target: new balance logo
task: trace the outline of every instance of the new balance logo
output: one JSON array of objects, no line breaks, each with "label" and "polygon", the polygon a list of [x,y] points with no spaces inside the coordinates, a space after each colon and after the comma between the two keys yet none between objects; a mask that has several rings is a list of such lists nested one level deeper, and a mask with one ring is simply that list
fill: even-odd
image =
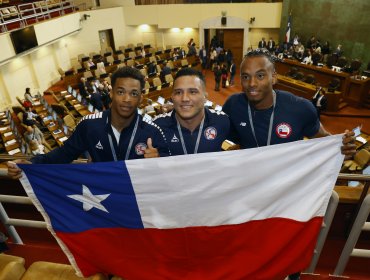
[{"label": "new balance logo", "polygon": [[101,143],[100,144],[100,140],[96,145],[95,147],[98,149],[104,150],[103,149],[103,147]]},{"label": "new balance logo", "polygon": [[246,123],[245,122],[241,122],[240,125],[241,126],[246,126]]},{"label": "new balance logo", "polygon": [[171,142],[179,142],[179,140],[174,133],[173,139],[172,137]]}]

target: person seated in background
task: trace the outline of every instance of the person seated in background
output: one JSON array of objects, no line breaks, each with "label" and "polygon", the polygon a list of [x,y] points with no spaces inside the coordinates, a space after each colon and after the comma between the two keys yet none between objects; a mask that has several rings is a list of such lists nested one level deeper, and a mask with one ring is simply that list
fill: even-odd
[{"label": "person seated in background", "polygon": [[[276,56],[279,56],[280,53],[280,55],[282,54],[284,50],[281,44],[277,44],[275,47],[273,54]],[[250,48],[248,48],[247,52],[252,51],[252,49]]]},{"label": "person seated in background", "polygon": [[79,93],[83,96],[87,96],[87,91],[88,85],[86,79],[87,78],[81,77],[79,84],[78,82]]},{"label": "person seated in background", "polygon": [[[112,103],[110,109],[94,115],[85,117],[81,120],[72,134],[63,144],[63,146],[57,148],[46,154],[41,154],[34,157],[32,159],[32,163],[42,164],[61,164],[70,163],[81,155],[87,152],[91,158],[92,162],[103,162],[144,158],[149,158],[169,155],[168,146],[160,129],[151,122],[145,121],[138,113],[137,109],[142,99],[142,90],[145,84],[144,77],[138,69],[129,67],[121,67],[114,72],[111,79],[113,88],[111,92]],[[20,163],[26,164],[31,162],[18,159],[7,163],[8,171],[8,176],[14,179],[19,179],[22,175],[21,169],[15,164]]]},{"label": "person seated in background", "polygon": [[109,108],[111,101],[110,97],[109,92],[103,82],[103,84],[99,84],[98,89],[99,90],[97,90],[101,97],[101,101],[105,110],[109,109]]},{"label": "person seated in background", "polygon": [[321,43],[319,39],[318,38],[312,48],[312,53],[317,53],[321,54]]},{"label": "person seated in background", "polygon": [[97,63],[96,65],[98,70],[101,72],[106,73],[104,62],[102,58],[100,58]]},{"label": "person seated in background", "polygon": [[303,45],[304,44],[298,43],[299,44],[295,45],[294,50],[295,50],[294,55],[297,60],[302,61],[304,55],[305,49]]},{"label": "person seated in background", "polygon": [[284,44],[284,49],[283,56],[284,58],[288,58],[290,59],[292,58],[294,54],[294,50],[293,46],[290,46],[286,44],[285,46]]},{"label": "person seated in background", "polygon": [[186,53],[184,49],[180,48],[178,51],[179,56],[184,57],[186,56]]},{"label": "person seated in background", "polygon": [[330,52],[330,44],[327,40],[322,47],[321,49],[321,53],[324,55],[328,55]]},{"label": "person seated in background", "polygon": [[316,38],[313,34],[310,39],[307,41],[306,45],[306,49],[314,49],[316,46]]},{"label": "person seated in background", "polygon": [[178,60],[179,56],[178,51],[176,48],[173,52],[172,57],[173,57],[173,61],[174,61]]},{"label": "person seated in background", "polygon": [[88,68],[95,66],[95,64],[92,60],[91,57],[86,63],[86,64],[88,67],[86,68],[90,69]]},{"label": "person seated in background", "polygon": [[311,64],[313,63],[312,58],[311,50],[309,49],[307,49],[302,62],[306,64]]},{"label": "person seated in background", "polygon": [[28,86],[25,90],[24,99],[23,106],[26,107],[32,107],[32,106],[34,103],[33,98],[30,92],[30,88]]},{"label": "person seated in background", "polygon": [[141,54],[139,54],[143,57],[145,57],[146,53],[144,48],[141,48]]},{"label": "person seated in background", "polygon": [[174,104],[172,102],[168,101],[166,103],[162,105],[160,109],[163,114],[171,112],[174,108]]},{"label": "person seated in background", "polygon": [[299,44],[300,43],[300,39],[298,34],[295,34],[294,38],[293,39],[293,45],[295,46]]},{"label": "person seated in background", "polygon": [[150,62],[148,65],[147,71],[148,75],[154,74],[158,72],[157,71],[156,64],[154,62]]},{"label": "person seated in background", "polygon": [[87,91],[87,95],[85,96],[81,94],[84,98],[89,98],[92,92],[93,93],[97,92],[97,87],[95,86],[101,84],[98,82],[97,84],[95,80],[90,80],[92,81],[88,82]]},{"label": "person seated in background", "polygon": [[343,45],[339,44],[333,53],[333,55],[334,55],[338,58],[342,56],[343,54],[342,46]]},{"label": "person seated in background", "polygon": [[103,111],[104,106],[102,98],[101,91],[103,90],[104,86],[101,84],[99,84],[99,89],[94,92],[90,92],[90,102],[94,107],[96,109],[101,112],[102,111]]},{"label": "person seated in background", "polygon": [[33,154],[42,154],[46,151],[47,152],[52,150],[52,149],[45,139],[43,134],[38,127],[34,125],[35,126],[27,126],[27,130],[23,135],[26,142],[29,143],[31,150]]},{"label": "person seated in background", "polygon": [[154,114],[155,116],[156,112],[156,111],[153,105],[153,102],[150,98],[149,100],[148,98],[147,103],[149,105],[145,106],[144,111],[144,113],[151,115]]},{"label": "person seated in background", "polygon": [[171,68],[168,66],[167,65],[165,61],[163,64],[163,67],[160,73],[160,78],[162,82],[162,83],[166,82],[165,80],[165,76],[169,74],[171,74]]},{"label": "person seated in background", "polygon": [[33,155],[38,155],[45,154],[45,148],[42,144],[38,144],[36,140],[32,140],[29,142],[30,152]]},{"label": "person seated in background", "polygon": [[31,110],[31,107],[27,107],[26,106],[25,111],[23,115],[23,119],[22,122],[27,126],[32,126],[36,124],[39,118],[39,117],[36,113]]},{"label": "person seated in background", "polygon": [[109,93],[112,89],[112,87],[109,83],[107,79],[103,79],[105,80],[101,83],[104,85],[104,90]]}]

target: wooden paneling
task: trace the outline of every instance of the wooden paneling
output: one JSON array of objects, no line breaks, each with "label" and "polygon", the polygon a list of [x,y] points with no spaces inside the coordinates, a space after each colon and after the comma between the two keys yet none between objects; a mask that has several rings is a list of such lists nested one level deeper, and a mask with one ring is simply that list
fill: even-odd
[{"label": "wooden paneling", "polygon": [[224,39],[223,37],[224,43],[224,49],[229,49],[231,50],[233,55],[234,61],[238,69],[242,60],[243,56],[243,50],[244,30],[242,29],[224,29]]}]

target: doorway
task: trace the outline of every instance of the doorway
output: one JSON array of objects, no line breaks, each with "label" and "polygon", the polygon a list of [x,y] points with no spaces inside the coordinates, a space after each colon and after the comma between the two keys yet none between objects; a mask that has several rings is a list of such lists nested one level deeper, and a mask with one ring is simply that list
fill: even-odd
[{"label": "doorway", "polygon": [[112,29],[108,29],[106,30],[100,30],[99,33],[99,37],[101,49],[102,50],[105,52],[109,47],[112,48],[113,51],[115,51],[115,45],[114,41],[113,30]]},{"label": "doorway", "polygon": [[[199,23],[199,46],[206,45],[204,46],[208,48],[212,38],[215,36],[218,36],[220,41],[223,41],[224,48],[229,49],[232,51],[235,62],[238,71],[238,69],[242,60],[243,56],[247,51],[249,43],[249,22],[248,22],[241,18],[231,16],[227,16],[227,24],[222,24],[222,17],[215,17],[204,20]],[[205,45],[205,44],[208,40],[209,44]]]},{"label": "doorway", "polygon": [[[234,61],[238,69],[243,57],[244,30],[245,29],[204,29],[204,42],[206,43],[211,41],[214,37],[218,45],[222,47],[226,50],[230,49],[233,55]],[[210,43],[205,46],[209,49]]]},{"label": "doorway", "polygon": [[238,69],[243,59],[243,47],[244,33],[243,29],[224,29],[223,32],[223,39],[224,49],[226,50],[230,49],[233,55],[233,59]]}]

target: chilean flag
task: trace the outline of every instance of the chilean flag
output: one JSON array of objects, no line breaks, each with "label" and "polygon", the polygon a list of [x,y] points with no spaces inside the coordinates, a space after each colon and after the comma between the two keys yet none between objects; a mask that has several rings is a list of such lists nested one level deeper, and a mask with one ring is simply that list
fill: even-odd
[{"label": "chilean flag", "polygon": [[126,279],[142,280],[153,279],[200,279],[281,279],[287,275],[304,269],[309,265],[329,199],[343,160],[340,149],[342,139],[340,135],[323,138],[245,150],[135,160],[103,163],[56,165],[20,165],[24,172],[21,181],[27,192],[46,220],[49,229],[56,238],[78,273],[87,276],[100,272],[120,276]]},{"label": "chilean flag", "polygon": [[288,19],[286,31],[285,42],[289,43],[290,41],[291,25],[291,14],[290,14]]}]

